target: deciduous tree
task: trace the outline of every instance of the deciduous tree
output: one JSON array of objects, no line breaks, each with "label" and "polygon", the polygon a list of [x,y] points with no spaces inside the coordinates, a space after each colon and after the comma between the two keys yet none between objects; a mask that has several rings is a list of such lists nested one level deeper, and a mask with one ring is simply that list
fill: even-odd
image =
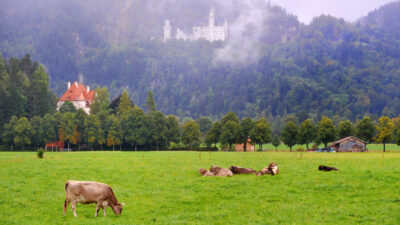
[{"label": "deciduous tree", "polygon": [[394,127],[394,125],[391,119],[385,116],[383,116],[379,118],[379,122],[377,126],[376,125],[377,132],[378,130],[377,135],[375,138],[378,143],[383,143],[383,150],[384,152],[386,151],[385,144],[392,140],[392,134]]},{"label": "deciduous tree", "polygon": [[288,121],[282,131],[281,136],[282,140],[285,144],[285,145],[289,146],[291,152],[293,146],[298,143],[297,139],[298,135],[298,129],[296,124],[292,121]]}]

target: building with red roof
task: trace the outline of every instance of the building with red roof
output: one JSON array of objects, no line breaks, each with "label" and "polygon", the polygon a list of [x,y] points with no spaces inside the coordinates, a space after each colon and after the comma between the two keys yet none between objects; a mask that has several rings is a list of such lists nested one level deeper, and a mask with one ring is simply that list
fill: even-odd
[{"label": "building with red roof", "polygon": [[63,102],[70,101],[74,105],[76,109],[83,109],[86,113],[90,114],[90,106],[94,99],[95,93],[94,89],[91,91],[89,86],[86,87],[82,84],[77,83],[79,82],[75,82],[71,85],[69,81],[68,84],[68,89],[64,94],[59,100],[57,105],[57,109],[58,109],[65,103]]}]

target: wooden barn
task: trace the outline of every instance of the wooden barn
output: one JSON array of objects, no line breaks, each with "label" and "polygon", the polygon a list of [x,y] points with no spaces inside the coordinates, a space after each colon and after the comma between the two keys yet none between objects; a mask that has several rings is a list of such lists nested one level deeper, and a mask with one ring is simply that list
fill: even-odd
[{"label": "wooden barn", "polygon": [[[248,139],[247,143],[246,144],[246,151],[249,152],[254,152],[255,150],[255,144],[251,144],[251,139]],[[240,143],[242,144],[235,144],[235,151],[238,152],[244,152],[244,143]]]},{"label": "wooden barn", "polygon": [[367,151],[367,150],[366,146],[367,142],[352,136],[350,136],[345,138],[344,138],[333,143],[328,147],[335,149],[334,150],[337,152],[363,152]]}]

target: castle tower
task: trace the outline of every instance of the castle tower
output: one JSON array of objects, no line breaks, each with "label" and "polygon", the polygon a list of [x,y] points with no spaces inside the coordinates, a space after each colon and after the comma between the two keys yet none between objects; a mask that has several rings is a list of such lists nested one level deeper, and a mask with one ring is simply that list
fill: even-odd
[{"label": "castle tower", "polygon": [[211,8],[213,9],[210,9],[209,14],[209,27],[212,28],[214,27],[215,23],[215,9]]},{"label": "castle tower", "polygon": [[169,20],[165,20],[165,23],[163,28],[164,30],[164,42],[170,39],[171,37],[171,29],[170,22]]},{"label": "castle tower", "polygon": [[216,40],[215,39],[215,28],[214,30],[215,22],[215,10],[213,7],[211,10],[210,8],[209,15],[209,38],[208,36],[207,40],[212,41]]}]

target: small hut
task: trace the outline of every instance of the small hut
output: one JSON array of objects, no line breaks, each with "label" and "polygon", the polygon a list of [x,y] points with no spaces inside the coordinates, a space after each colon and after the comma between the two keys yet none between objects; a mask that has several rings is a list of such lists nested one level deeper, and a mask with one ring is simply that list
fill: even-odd
[{"label": "small hut", "polygon": [[337,152],[363,152],[367,151],[367,150],[366,146],[367,142],[352,136],[350,136],[345,138],[344,138],[333,143],[328,147],[335,149],[334,150]]},{"label": "small hut", "polygon": [[[254,152],[255,150],[255,144],[251,144],[251,139],[248,139],[246,145],[246,151],[249,152]],[[243,152],[244,150],[244,143],[238,144],[239,143],[235,144],[235,151],[238,152]]]}]

